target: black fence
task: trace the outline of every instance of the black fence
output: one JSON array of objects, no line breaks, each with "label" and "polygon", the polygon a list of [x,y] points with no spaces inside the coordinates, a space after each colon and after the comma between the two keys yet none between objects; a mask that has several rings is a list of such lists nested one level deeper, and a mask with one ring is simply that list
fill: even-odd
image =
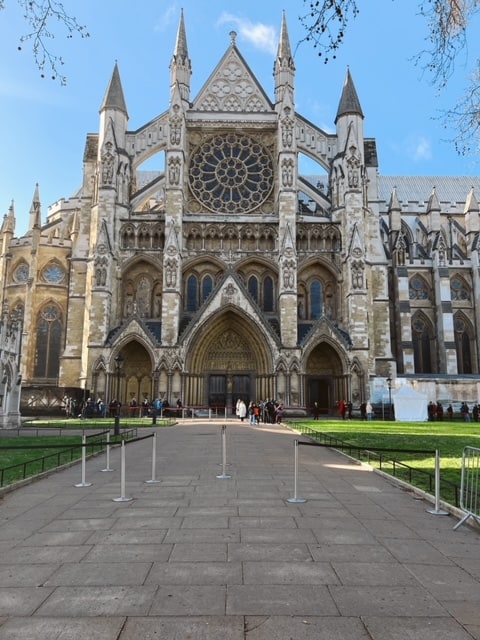
[{"label": "black fence", "polygon": [[[318,431],[302,424],[296,424],[294,428],[319,444],[340,450],[346,453],[351,457],[375,466],[386,473],[431,494],[435,492],[435,472],[417,468],[395,458],[392,453],[402,453],[435,456],[435,451],[431,450],[395,449],[362,446],[349,443],[329,434]],[[444,479],[440,477],[440,494],[443,501],[460,508],[461,485]]]},{"label": "black fence", "polygon": [[[31,478],[46,472],[54,470],[64,465],[77,460],[81,458],[84,445],[87,456],[91,456],[105,449],[107,444],[104,436],[109,430],[104,431],[85,436],[85,446],[83,442],[83,435],[81,442],[64,446],[55,444],[44,444],[12,445],[2,446],[0,441],[0,452],[9,450],[24,451],[39,449],[43,450],[52,449],[52,453],[47,454],[20,462],[0,469],[0,488],[10,485],[16,482]],[[137,428],[123,430],[120,438],[111,441],[112,445],[118,443],[122,440],[131,440],[137,436]],[[72,437],[71,433],[64,433],[64,435]]]}]

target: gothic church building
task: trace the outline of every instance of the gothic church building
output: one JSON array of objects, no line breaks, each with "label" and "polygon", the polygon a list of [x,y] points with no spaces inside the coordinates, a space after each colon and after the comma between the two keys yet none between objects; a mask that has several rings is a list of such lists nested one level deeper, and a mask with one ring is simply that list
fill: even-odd
[{"label": "gothic church building", "polygon": [[[309,408],[317,401],[323,414],[333,413],[338,400],[382,402],[388,385],[394,388],[407,381],[433,399],[479,400],[480,248],[479,178],[385,177],[380,174],[375,139],[364,137],[364,116],[351,74],[347,71],[334,124],[336,133],[327,133],[295,111],[295,68],[284,16],[274,68],[273,100],[258,82],[238,48],[234,31],[228,48],[196,97],[190,94],[192,68],[182,14],[170,66],[171,80],[165,111],[134,132],[128,128],[128,109],[116,64],[101,107],[98,133],[87,135],[83,160],[83,182],[76,194],[51,206],[43,223],[38,188],[33,196],[28,233],[16,238],[14,205],[4,217],[0,236],[3,309],[16,318],[23,315],[21,412],[54,411],[66,396],[129,400],[157,397],[190,406],[233,407],[237,398],[260,401],[271,397],[293,408]],[[320,167],[316,175],[300,175],[298,162],[302,154]],[[141,164],[157,154],[162,171],[140,171]]]}]

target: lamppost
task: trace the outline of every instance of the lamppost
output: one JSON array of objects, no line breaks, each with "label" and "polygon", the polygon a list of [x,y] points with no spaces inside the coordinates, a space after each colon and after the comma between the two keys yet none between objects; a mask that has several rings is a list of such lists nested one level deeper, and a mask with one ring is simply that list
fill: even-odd
[{"label": "lamppost", "polygon": [[390,421],[392,418],[392,395],[391,391],[392,387],[392,380],[389,376],[386,380],[388,388],[389,396],[389,411],[388,413]]},{"label": "lamppost", "polygon": [[119,354],[115,359],[116,386],[116,409],[114,425],[114,435],[117,436],[120,434],[120,413],[121,409],[120,394],[120,386],[121,374],[124,358]]}]

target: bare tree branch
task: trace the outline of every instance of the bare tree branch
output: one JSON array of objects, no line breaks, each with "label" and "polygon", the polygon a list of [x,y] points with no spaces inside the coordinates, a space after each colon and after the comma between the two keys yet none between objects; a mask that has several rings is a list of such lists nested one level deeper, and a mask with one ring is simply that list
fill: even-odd
[{"label": "bare tree branch", "polygon": [[443,117],[445,127],[451,128],[453,123],[456,133],[453,141],[458,154],[465,156],[477,152],[480,148],[480,61],[477,59],[476,69],[470,79],[469,85],[463,95],[454,108],[446,112]]},{"label": "bare tree branch", "polygon": [[330,54],[332,59],[336,59],[336,52],[343,42],[349,19],[357,16],[359,12],[356,0],[303,0],[304,5],[308,5],[309,12],[298,18],[308,34],[297,44],[297,48],[303,41],[313,42],[313,47],[318,50],[318,55],[324,59],[324,64],[328,63]]},{"label": "bare tree branch", "polygon": [[[20,37],[20,44],[18,49],[22,51],[24,43],[30,42],[36,66],[40,70],[41,77],[45,77],[48,72],[53,80],[59,80],[62,85],[66,85],[66,77],[59,69],[65,64],[62,56],[56,54],[51,51],[48,41],[58,37],[54,32],[53,23],[59,25],[66,33],[66,38],[71,39],[74,35],[78,35],[82,38],[88,38],[89,34],[85,26],[81,25],[76,18],[66,12],[62,3],[56,0],[17,0],[23,11],[23,16],[28,26],[28,32]],[[4,9],[4,0],[0,0],[0,9]]]},{"label": "bare tree branch", "polygon": [[[460,53],[467,49],[467,41],[468,29],[475,14],[480,11],[480,0],[418,0],[418,14],[427,21],[427,46],[413,57],[414,64],[419,65],[430,74],[432,84],[440,90],[446,86],[454,71]],[[298,18],[306,31],[306,35],[297,46],[306,41],[311,42],[326,64],[336,57],[336,52],[343,43],[350,19],[355,19],[359,13],[359,4],[369,0],[303,0],[303,7],[309,11]],[[469,86],[454,108],[443,113],[442,119],[446,128],[450,129],[454,123],[457,133],[453,140],[458,153],[464,155],[480,150],[480,61],[478,61]],[[471,34],[476,38],[478,34]]]},{"label": "bare tree branch", "polygon": [[414,58],[417,64],[422,64],[423,59],[428,61],[422,66],[432,74],[432,83],[442,89],[447,83],[454,71],[458,54],[465,49],[467,42],[467,28],[473,16],[480,9],[480,0],[422,0],[419,7],[420,14],[428,21],[428,28],[429,34],[427,39],[431,46],[418,53]]}]

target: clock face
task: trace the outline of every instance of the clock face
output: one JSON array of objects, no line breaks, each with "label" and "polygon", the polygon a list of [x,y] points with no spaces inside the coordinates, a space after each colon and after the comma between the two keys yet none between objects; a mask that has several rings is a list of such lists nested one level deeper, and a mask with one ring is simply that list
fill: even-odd
[{"label": "clock face", "polygon": [[20,283],[24,283],[27,281],[29,274],[29,268],[27,264],[25,263],[21,263],[16,269],[14,273],[14,277],[16,281]]},{"label": "clock face", "polygon": [[196,148],[190,158],[189,180],[192,194],[206,208],[215,213],[243,213],[257,209],[269,196],[273,187],[273,163],[270,153],[264,146],[247,136],[235,134],[213,136]]},{"label": "clock face", "polygon": [[44,269],[43,273],[43,277],[46,282],[51,283],[58,284],[64,279],[65,273],[64,269],[60,265],[56,264],[50,264]]}]

